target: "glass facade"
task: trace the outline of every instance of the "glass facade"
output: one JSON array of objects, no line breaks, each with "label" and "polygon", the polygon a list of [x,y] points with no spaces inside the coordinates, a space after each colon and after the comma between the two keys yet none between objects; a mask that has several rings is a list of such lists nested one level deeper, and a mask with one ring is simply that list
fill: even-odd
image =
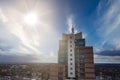
[{"label": "glass facade", "polygon": [[67,50],[67,40],[60,40],[59,44],[59,48],[58,57],[59,55],[58,59],[58,63],[63,64],[67,64],[67,57],[68,59]]},{"label": "glass facade", "polygon": [[76,46],[85,46],[85,39],[77,39],[75,40]]}]

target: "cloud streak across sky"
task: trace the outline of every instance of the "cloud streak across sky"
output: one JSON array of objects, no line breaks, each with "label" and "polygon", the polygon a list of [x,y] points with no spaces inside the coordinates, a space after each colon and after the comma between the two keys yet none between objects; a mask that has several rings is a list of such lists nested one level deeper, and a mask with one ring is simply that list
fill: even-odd
[{"label": "cloud streak across sky", "polygon": [[[47,0],[19,0],[21,1],[15,0],[1,0],[0,3],[0,62],[47,62],[45,63],[53,62],[57,62],[58,46],[59,39],[61,38],[62,33],[70,33],[71,31],[71,26],[75,27],[75,32],[79,32],[82,31],[86,39],[86,44],[94,47],[94,59],[96,63],[104,63],[102,62],[109,63],[119,63],[120,61],[120,35],[119,37],[120,31],[120,8],[119,10],[120,1],[118,0],[92,0],[88,4],[88,0],[75,0],[77,1],[67,0],[63,1],[63,0],[58,1],[52,0],[51,1]],[[30,26],[26,24],[25,24],[23,19],[25,15],[31,11],[36,12],[38,16],[38,23],[34,26]]]},{"label": "cloud streak across sky", "polygon": [[[25,2],[21,2],[17,1],[19,2],[12,2],[16,5],[8,5],[4,7],[3,5],[2,8],[0,8],[0,44],[0,51],[1,59],[3,60],[0,60],[4,62],[4,60],[9,62],[19,62],[23,61],[28,62],[26,61],[33,62],[50,62],[45,59],[53,60],[51,61],[56,62],[57,62],[56,57],[53,56],[56,56],[55,52],[50,47],[54,42],[55,41],[49,39],[54,39],[54,34],[56,34],[56,33],[52,27],[53,26],[52,17],[53,14],[52,13],[53,11],[50,5],[50,4],[42,2],[42,5],[39,1],[39,5],[38,2],[34,2],[37,3],[36,6],[32,6],[34,3],[32,2],[27,1]],[[39,24],[35,25],[36,26],[32,26],[26,25],[23,21],[23,16],[26,14],[27,10],[28,10],[29,13],[31,10],[31,8],[29,10],[28,7],[25,11],[22,7],[22,6],[26,7],[25,6],[35,8],[35,9],[32,10],[38,11],[36,12],[41,15],[37,16],[40,17],[39,20]],[[23,12],[19,10],[23,9],[23,11]],[[40,8],[38,9],[40,10],[34,10],[36,9]],[[50,49],[48,53],[48,48]],[[22,4],[24,3],[25,5]],[[44,10],[46,11],[41,11]],[[43,9],[44,8],[46,9]],[[44,48],[46,49],[43,49]]]},{"label": "cloud streak across sky", "polygon": [[98,29],[96,29],[98,33],[99,37],[100,35],[102,40],[101,43],[102,44],[98,46],[100,46],[99,48],[100,52],[95,52],[99,54],[95,54],[95,55],[99,55],[101,56],[96,56],[95,60],[99,59],[99,63],[101,60],[101,62],[105,62],[102,60],[106,59],[105,63],[106,62],[111,63],[109,62],[115,63],[119,63],[120,59],[119,60],[120,56],[120,35],[119,37],[120,31],[120,8],[119,10],[120,1],[118,0],[103,0],[105,1],[100,1],[98,5],[97,10],[96,9],[98,16],[97,14],[98,18],[97,23]]}]

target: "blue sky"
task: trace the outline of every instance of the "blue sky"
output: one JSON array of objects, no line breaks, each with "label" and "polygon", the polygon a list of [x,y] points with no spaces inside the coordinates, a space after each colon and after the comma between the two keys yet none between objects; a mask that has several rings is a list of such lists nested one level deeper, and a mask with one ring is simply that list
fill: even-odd
[{"label": "blue sky", "polygon": [[[119,10],[120,1],[118,0],[58,0],[18,0],[0,0],[0,62],[47,62],[45,63],[53,62],[51,63],[57,62],[58,46],[59,40],[61,39],[62,33],[70,33],[70,28],[71,30],[72,24],[75,28],[75,32],[82,32],[84,37],[86,40],[86,45],[89,46],[93,46],[94,48],[94,59],[95,63],[119,63],[120,61],[120,35],[119,37],[120,31],[120,8]],[[33,12],[37,14],[37,23],[34,25],[29,25],[24,22],[24,17],[31,12]]]}]

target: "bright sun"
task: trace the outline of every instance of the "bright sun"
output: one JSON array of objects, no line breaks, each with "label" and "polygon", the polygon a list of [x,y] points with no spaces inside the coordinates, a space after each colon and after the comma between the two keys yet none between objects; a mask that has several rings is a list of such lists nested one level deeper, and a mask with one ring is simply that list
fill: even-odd
[{"label": "bright sun", "polygon": [[24,17],[24,22],[29,25],[33,25],[32,26],[36,24],[38,20],[38,18],[36,17],[38,17],[36,13],[34,12],[33,12],[26,14]]}]

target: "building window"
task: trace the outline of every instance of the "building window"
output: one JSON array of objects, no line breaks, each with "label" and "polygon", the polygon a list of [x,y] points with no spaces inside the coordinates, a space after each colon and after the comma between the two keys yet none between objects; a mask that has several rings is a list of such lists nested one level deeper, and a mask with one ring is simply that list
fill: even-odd
[{"label": "building window", "polygon": [[84,53],[84,50],[80,50],[80,53]]},{"label": "building window", "polygon": [[69,64],[72,65],[72,63]]},{"label": "building window", "polygon": [[84,58],[84,54],[80,54],[80,58]]},{"label": "building window", "polygon": [[80,64],[80,67],[84,67],[85,65],[84,64]]},{"label": "building window", "polygon": [[72,61],[72,57],[70,60]]},{"label": "building window", "polygon": [[72,39],[72,36],[70,36],[70,39]]},{"label": "building window", "polygon": [[80,59],[80,62],[84,62],[84,59]]},{"label": "building window", "polygon": [[69,55],[72,56],[72,54]]},{"label": "building window", "polygon": [[72,66],[70,69],[73,70]]},{"label": "building window", "polygon": [[70,74],[72,75],[74,73],[71,72]]},{"label": "building window", "polygon": [[72,45],[69,46],[72,47]]},{"label": "building window", "polygon": [[72,52],[72,49],[70,49],[70,52]]},{"label": "building window", "polygon": [[85,72],[85,69],[84,68],[80,68],[80,72]]},{"label": "building window", "polygon": [[81,41],[77,44],[82,45],[84,45],[84,43],[85,42]]},{"label": "building window", "polygon": [[80,73],[81,78],[82,77],[85,77],[85,74],[84,73]]},{"label": "building window", "polygon": [[72,41],[69,42],[72,43]]}]

